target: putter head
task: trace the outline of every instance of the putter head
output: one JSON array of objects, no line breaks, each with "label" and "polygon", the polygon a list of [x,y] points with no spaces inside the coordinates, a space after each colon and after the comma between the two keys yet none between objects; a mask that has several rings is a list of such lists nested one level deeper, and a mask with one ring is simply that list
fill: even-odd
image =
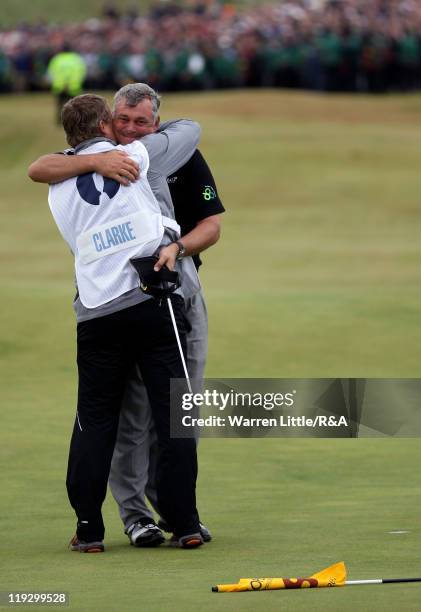
[{"label": "putter head", "polygon": [[154,271],[154,266],[158,260],[157,256],[144,257],[134,258],[129,260],[138,274],[140,281],[140,289],[146,294],[156,297],[164,297],[169,295],[175,291],[180,285],[178,272],[170,270],[164,265],[159,272]]}]

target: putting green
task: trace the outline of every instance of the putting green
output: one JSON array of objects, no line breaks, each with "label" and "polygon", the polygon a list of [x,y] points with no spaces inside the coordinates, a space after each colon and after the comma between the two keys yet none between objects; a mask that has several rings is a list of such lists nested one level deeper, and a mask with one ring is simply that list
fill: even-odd
[{"label": "putting green", "polygon": [[[106,555],[78,555],[65,549],[75,526],[64,485],[68,443],[74,415],[76,390],[74,320],[72,309],[72,260],[53,223],[46,202],[46,188],[26,179],[26,166],[39,154],[64,148],[62,132],[53,124],[54,109],[49,95],[0,96],[0,167],[2,215],[0,253],[2,263],[0,352],[2,381],[1,493],[2,507],[2,590],[63,590],[70,593],[71,609],[86,610],[315,610],[420,610],[420,585],[390,585],[282,592],[211,594],[211,585],[250,576],[307,575],[344,559],[351,579],[420,575],[421,530],[419,480],[420,446],[419,439],[337,440],[203,440],[200,445],[199,503],[202,516],[214,534],[214,542],[195,551],[133,549],[124,535],[112,498],[106,498]],[[332,97],[273,91],[246,91],[164,96],[164,119],[179,115],[196,117],[204,127],[201,149],[210,163],[227,210],[220,244],[206,253],[202,276],[210,314],[209,377],[419,377],[420,354],[421,252],[420,239],[421,96]]]}]

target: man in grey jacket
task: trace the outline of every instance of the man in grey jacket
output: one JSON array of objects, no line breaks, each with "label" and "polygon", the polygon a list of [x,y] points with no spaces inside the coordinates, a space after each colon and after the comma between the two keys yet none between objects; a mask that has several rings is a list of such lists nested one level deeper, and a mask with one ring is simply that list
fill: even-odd
[{"label": "man in grey jacket", "polygon": [[[113,181],[104,181],[93,172],[50,186],[50,206],[60,231],[75,255],[77,280],[82,294],[74,303],[77,316],[79,386],[77,411],[70,448],[67,481],[69,498],[78,518],[76,534],[71,543],[71,549],[83,552],[103,552],[104,527],[101,512],[118,423],[118,417],[128,369],[134,362],[139,365],[148,390],[160,444],[159,504],[168,520],[175,526],[172,544],[190,548],[201,544],[195,497],[195,485],[197,473],[196,451],[194,441],[172,440],[169,435],[169,379],[184,376],[170,315],[159,303],[139,291],[129,259],[138,254],[143,239],[149,244],[148,237],[137,237],[135,228],[138,216],[144,214],[147,197],[153,207],[156,203],[145,177],[126,188]],[[66,104],[63,111],[63,122],[70,145],[76,147],[76,159],[90,151],[103,151],[113,147],[112,138],[111,115],[104,99],[99,96],[85,95],[76,98]],[[91,256],[89,244],[109,225],[112,230],[121,217],[133,223],[134,231],[124,245],[112,241]],[[157,135],[155,142],[165,152],[172,134],[182,131],[189,135],[195,148],[200,131],[197,125],[190,122],[176,126],[168,126],[166,135]],[[175,228],[173,219],[162,217],[166,233],[157,235],[157,245],[161,242],[161,251],[171,252]],[[174,294],[173,305],[182,341],[185,340],[183,318],[184,300]],[[141,164],[148,165],[149,159],[144,146],[136,142],[131,146]],[[161,265],[169,262],[170,257],[161,255]],[[186,155],[189,147],[183,146],[178,153]],[[121,268],[122,274],[116,276],[116,270]]]},{"label": "man in grey jacket", "polygon": [[[136,546],[155,546],[160,544],[164,539],[145,500],[146,495],[157,513],[161,514],[156,495],[156,463],[157,457],[156,434],[145,388],[139,372],[134,372],[128,382],[121,412],[118,436],[111,469],[109,482],[113,495],[118,503],[125,530],[132,544]],[[157,193],[170,193],[171,199],[165,198],[165,214],[175,218],[181,226],[181,243],[192,255],[196,269],[202,262],[197,254],[219,239],[220,214],[224,212],[211,172],[200,152],[196,150],[187,163],[166,178],[167,189],[161,184]],[[132,142],[133,138],[138,139],[148,147],[149,135],[165,129],[166,123],[161,125],[159,116],[160,98],[154,90],[144,83],[124,85],[114,96],[114,129],[119,142]],[[203,379],[207,353],[207,313],[203,293],[199,291],[186,299],[186,315],[190,328],[187,334],[187,367],[194,384]],[[205,542],[211,539],[210,531],[200,522],[201,533]],[[154,189],[154,178],[149,171],[148,177]],[[171,527],[161,521],[160,526],[171,531]]]}]

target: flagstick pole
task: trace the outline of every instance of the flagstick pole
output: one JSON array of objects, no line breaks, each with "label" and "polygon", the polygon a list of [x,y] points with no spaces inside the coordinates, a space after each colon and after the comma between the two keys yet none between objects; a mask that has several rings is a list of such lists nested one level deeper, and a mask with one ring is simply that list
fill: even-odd
[{"label": "flagstick pole", "polygon": [[380,579],[364,580],[346,581],[344,585],[353,585],[376,584],[400,583],[421,582],[421,578],[397,578],[393,579]]},{"label": "flagstick pole", "polygon": [[382,579],[373,579],[371,580],[361,580],[347,581],[346,580],[345,585],[354,585],[373,584],[382,584]]}]

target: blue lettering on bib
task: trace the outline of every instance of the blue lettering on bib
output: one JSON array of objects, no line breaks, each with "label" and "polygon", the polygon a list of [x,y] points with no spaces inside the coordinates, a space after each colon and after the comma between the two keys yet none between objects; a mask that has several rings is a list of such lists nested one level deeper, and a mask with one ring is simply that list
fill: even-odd
[{"label": "blue lettering on bib", "polygon": [[98,232],[93,234],[92,238],[96,251],[99,252],[106,250],[114,246],[135,240],[136,239],[136,235],[130,221],[123,224],[118,224],[105,229],[105,232]]}]

